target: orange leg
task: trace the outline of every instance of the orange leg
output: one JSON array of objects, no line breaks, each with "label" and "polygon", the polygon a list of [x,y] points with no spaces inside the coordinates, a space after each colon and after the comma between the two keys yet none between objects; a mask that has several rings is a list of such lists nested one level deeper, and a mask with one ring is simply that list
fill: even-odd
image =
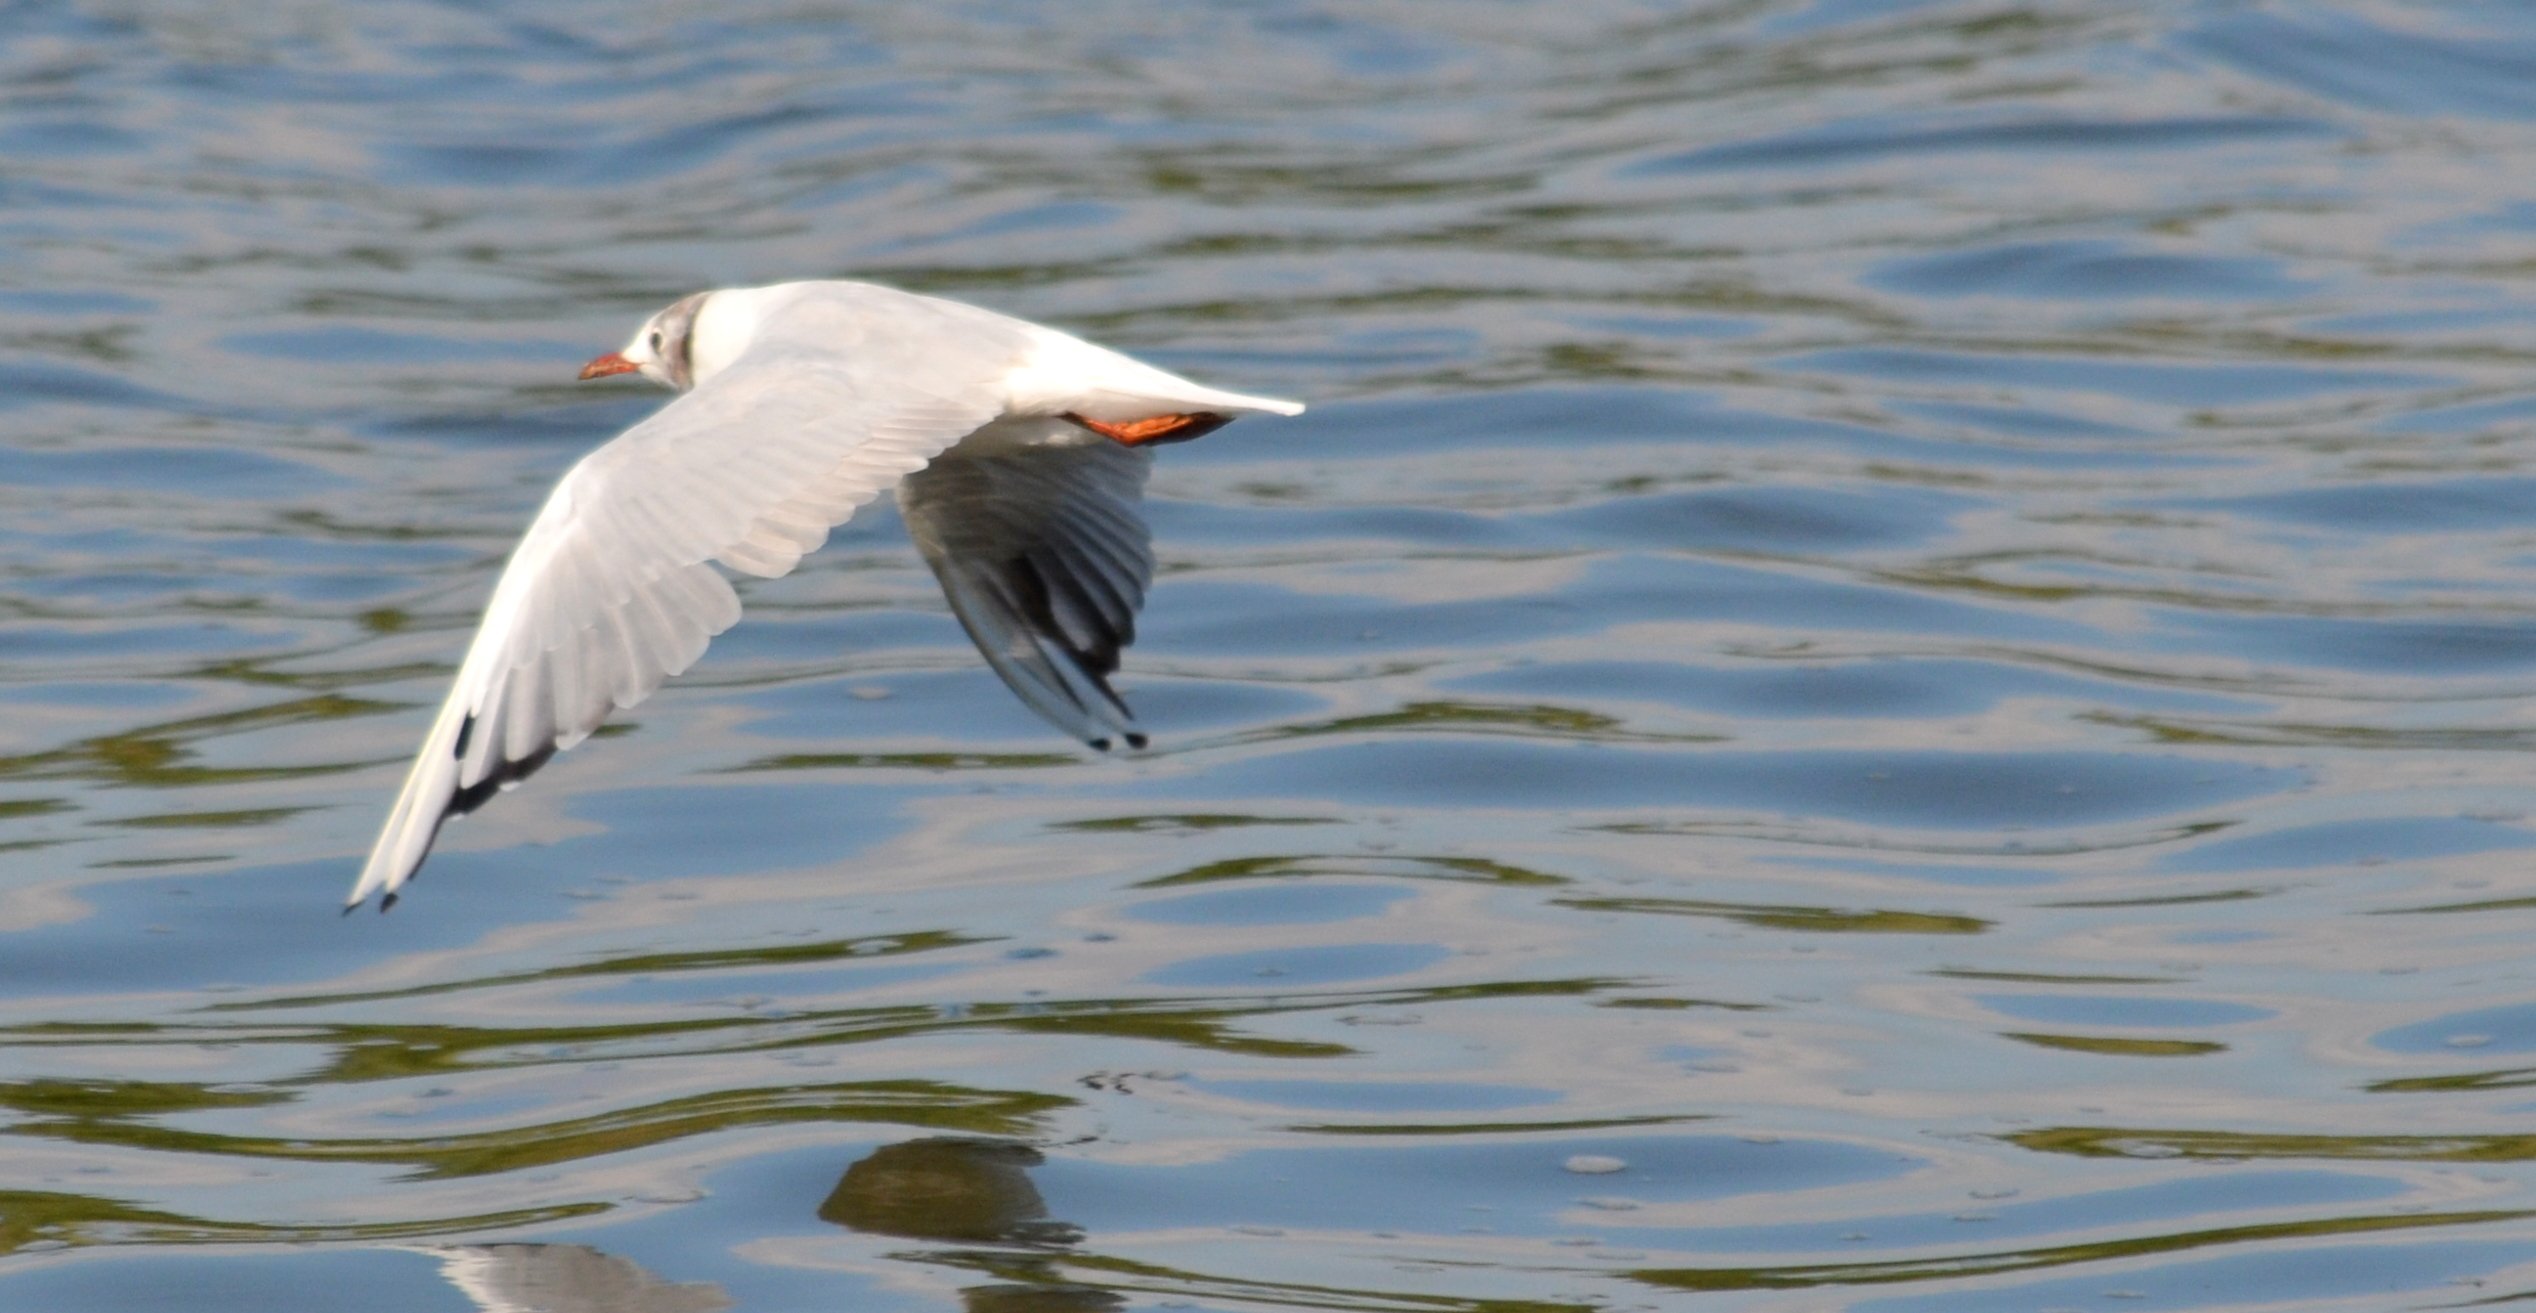
[{"label": "orange leg", "polygon": [[1060,417],[1086,429],[1128,446],[1186,441],[1202,436],[1230,422],[1230,416],[1209,412],[1165,415],[1115,424],[1089,419],[1069,411]]}]

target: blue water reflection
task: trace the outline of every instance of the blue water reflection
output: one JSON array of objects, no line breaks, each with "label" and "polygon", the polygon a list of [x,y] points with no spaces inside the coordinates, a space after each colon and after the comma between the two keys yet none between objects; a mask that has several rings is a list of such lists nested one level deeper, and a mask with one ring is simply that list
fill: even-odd
[{"label": "blue water reflection", "polygon": [[1227,889],[1149,901],[1131,907],[1126,914],[1136,920],[1179,925],[1266,925],[1331,923],[1375,915],[1414,895],[1409,889],[1313,881],[1309,884]]},{"label": "blue water reflection", "polygon": [[2069,1025],[2157,1028],[2191,1028],[2240,1024],[2275,1016],[2271,1009],[2216,1000],[2143,996],[2125,996],[2099,993],[2086,995],[1976,995],[1974,1001],[2003,1016],[2018,1020]]},{"label": "blue water reflection", "polygon": [[1334,945],[1259,950],[1188,959],[1144,974],[1145,983],[1179,987],[1309,987],[1387,978],[1417,972],[1450,956],[1450,950],[1440,945],[1391,943]]},{"label": "blue water reflection", "polygon": [[2316,289],[2313,283],[2290,277],[2281,262],[2235,257],[2226,258],[2134,249],[2104,239],[2019,243],[1898,261],[1870,276],[1871,284],[1919,296],[2006,295],[2044,300],[2161,297],[2185,299],[2235,299],[2294,296]]},{"label": "blue water reflection", "polygon": [[2292,788],[2296,773],[2233,763],[2131,754],[2030,753],[1669,751],[1591,743],[1538,743],[1464,737],[1441,755],[1413,742],[1370,741],[1294,751],[1226,766],[1169,794],[1186,797],[1334,796],[1382,806],[1461,805],[1514,809],[1625,811],[1669,807],[1776,809],[1801,796],[1809,816],[1905,828],[1965,829],[2009,825],[2046,829],[2169,814],[2184,806],[2222,804]]},{"label": "blue water reflection", "polygon": [[[1526,1144],[1369,1145],[1347,1150],[1265,1150],[1247,1153],[1206,1173],[1054,1161],[1037,1177],[1055,1212],[1097,1231],[1122,1231],[1192,1223],[1451,1233],[1479,1225],[1494,1235],[1531,1236],[1563,1235],[1612,1213],[1576,1203],[1579,1196],[1622,1199],[1643,1205],[1711,1200],[1876,1181],[1910,1169],[1911,1161],[1832,1142],[1751,1143],[1732,1136],[1694,1135],[1565,1138]],[[1617,1159],[1625,1168],[1609,1175],[1582,1175],[1562,1165],[1580,1159]]]}]

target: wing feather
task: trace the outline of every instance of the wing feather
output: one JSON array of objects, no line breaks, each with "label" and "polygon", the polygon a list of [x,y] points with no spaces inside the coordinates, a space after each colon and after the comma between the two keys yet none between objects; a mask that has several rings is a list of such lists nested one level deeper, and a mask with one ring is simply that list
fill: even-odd
[{"label": "wing feather", "polygon": [[992,376],[958,381],[900,367],[886,356],[847,364],[831,353],[784,349],[780,344],[750,354],[583,459],[559,483],[505,567],[475,639],[346,905],[382,892],[389,903],[422,861],[445,818],[471,810],[588,735],[614,709],[632,706],[699,658],[711,639],[739,618],[738,596],[712,562],[752,575],[781,576],[826,539],[829,528],[1000,413]]},{"label": "wing feather", "polygon": [[1149,532],[1138,509],[1151,459],[1147,452],[1106,443],[1006,448],[983,454],[950,453],[899,485],[898,499],[912,536],[941,584],[952,610],[990,665],[1027,707],[1065,731],[1105,749],[1116,736],[1141,745],[1132,714],[1107,681],[1134,635],[1134,621],[1154,571]]}]

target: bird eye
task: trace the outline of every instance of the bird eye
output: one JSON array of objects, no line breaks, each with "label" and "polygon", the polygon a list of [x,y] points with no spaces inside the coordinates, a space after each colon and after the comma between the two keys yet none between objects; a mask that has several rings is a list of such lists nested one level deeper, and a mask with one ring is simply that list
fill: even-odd
[{"label": "bird eye", "polygon": [[660,331],[656,330],[650,334],[649,343],[650,348],[657,354],[661,349],[663,342],[663,336]]}]

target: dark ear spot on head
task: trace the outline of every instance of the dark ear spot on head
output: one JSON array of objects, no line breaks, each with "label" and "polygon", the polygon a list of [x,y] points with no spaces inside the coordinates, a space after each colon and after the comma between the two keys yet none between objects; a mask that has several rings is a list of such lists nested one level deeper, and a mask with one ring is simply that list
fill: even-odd
[{"label": "dark ear spot on head", "polygon": [[659,357],[674,387],[684,390],[693,386],[692,338],[695,321],[710,292],[702,292],[683,298],[661,313],[657,332],[666,344],[665,350],[660,341],[655,341],[654,352]]}]

